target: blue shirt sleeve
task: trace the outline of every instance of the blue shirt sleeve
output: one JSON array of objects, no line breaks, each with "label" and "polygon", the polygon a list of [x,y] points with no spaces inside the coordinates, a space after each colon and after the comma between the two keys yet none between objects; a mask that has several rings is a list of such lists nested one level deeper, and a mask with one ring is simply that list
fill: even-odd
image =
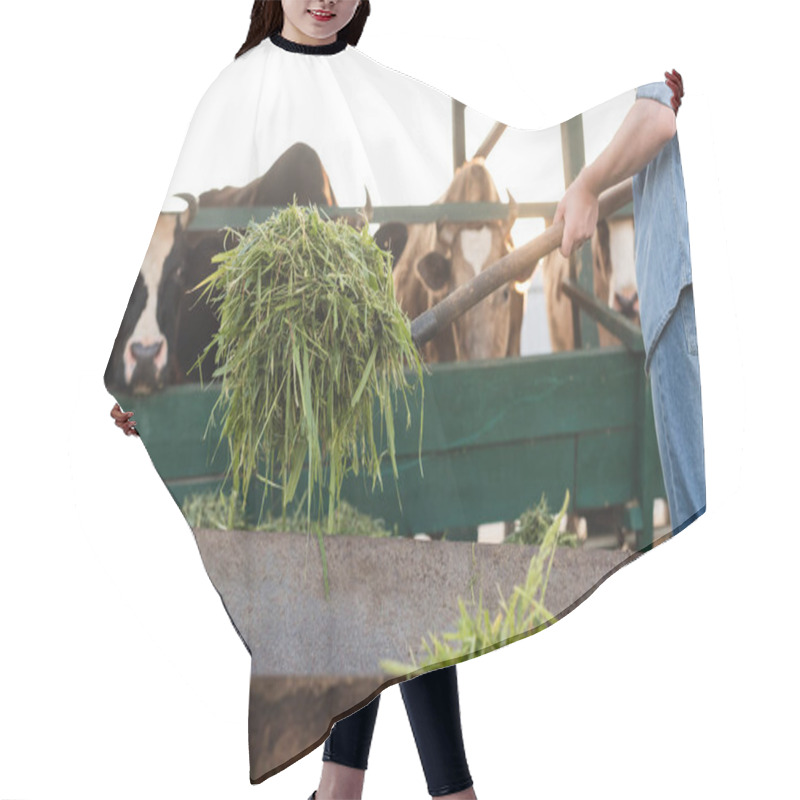
[{"label": "blue shirt sleeve", "polygon": [[636,88],[636,99],[644,98],[656,100],[669,107],[672,108],[671,102],[673,95],[672,91],[665,81],[650,83]]},{"label": "blue shirt sleeve", "polygon": [[[640,303],[640,317],[646,352],[645,373],[649,371],[653,351],[666,324],[676,309],[681,290],[692,281],[687,211],[677,133],[662,149],[655,158],[633,177],[633,197],[636,277]],[[645,84],[636,90],[636,99],[653,99],[671,108],[672,91],[665,82]]]}]

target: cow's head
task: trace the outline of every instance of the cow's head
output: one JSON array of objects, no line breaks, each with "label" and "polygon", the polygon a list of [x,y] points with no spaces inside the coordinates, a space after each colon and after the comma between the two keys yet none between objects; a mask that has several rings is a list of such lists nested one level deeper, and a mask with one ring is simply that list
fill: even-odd
[{"label": "cow's head", "polygon": [[640,325],[639,312],[639,301],[635,273],[633,220],[600,220],[591,244],[594,270],[594,284],[595,296],[636,324]]},{"label": "cow's head", "polygon": [[[511,212],[508,220],[464,223],[440,221],[435,224],[408,226],[398,223],[387,223],[375,235],[380,246],[391,249],[395,265],[404,270],[398,292],[404,292],[407,300],[414,298],[418,313],[434,305],[454,290],[513,250],[510,230],[516,218],[516,203],[509,193]],[[515,349],[510,339],[519,334],[527,281],[533,270],[533,266],[528,274],[508,283],[485,298],[452,323],[450,334],[452,349],[447,343],[438,349],[439,360],[466,360],[504,357]],[[450,186],[437,203],[463,203],[500,202],[499,195],[483,159],[479,157],[467,162],[458,169]],[[404,264],[398,264],[407,252],[408,258]]]},{"label": "cow's head", "polygon": [[[189,202],[188,208],[180,214],[164,213],[160,215],[121,325],[105,375],[105,382],[110,391],[139,394],[150,393],[169,384],[211,378],[214,363],[213,352],[204,360],[202,370],[191,370],[198,357],[212,340],[218,326],[215,310],[196,292],[191,292],[214,268],[211,258],[224,249],[235,245],[235,237],[225,237],[223,230],[186,231],[198,207],[221,208],[241,206],[281,206],[294,202],[324,206],[337,205],[333,189],[317,153],[305,143],[297,142],[288,148],[264,174],[242,187],[232,186],[206,190],[196,199],[190,195],[178,195]],[[368,196],[363,213],[358,215],[358,224],[372,212]]]},{"label": "cow's head", "polygon": [[176,304],[170,295],[179,293],[178,284],[180,274],[189,254],[186,230],[197,209],[197,202],[193,196],[181,194],[188,204],[186,210],[178,213],[164,212],[160,213],[120,327],[105,374],[106,385],[109,389],[134,394],[148,394],[164,386],[170,379],[174,367],[175,321],[174,309]]}]

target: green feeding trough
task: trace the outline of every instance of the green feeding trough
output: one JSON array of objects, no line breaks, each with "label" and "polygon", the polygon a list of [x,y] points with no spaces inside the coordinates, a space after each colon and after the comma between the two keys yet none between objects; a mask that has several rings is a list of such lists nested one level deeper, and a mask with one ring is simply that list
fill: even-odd
[{"label": "green feeding trough", "polygon": [[[652,499],[664,496],[648,383],[643,372],[643,355],[620,346],[553,354],[431,365],[431,375],[426,375],[421,457],[419,451],[421,405],[414,387],[415,376],[409,371],[411,426],[406,428],[406,409],[394,402],[395,452],[403,510],[398,504],[391,463],[382,460],[383,489],[374,490],[364,474],[343,479],[340,496],[364,513],[383,519],[387,528],[406,534],[513,519],[539,500],[543,492],[554,504],[569,488],[572,513],[634,502],[641,511],[629,521],[637,535],[639,549],[652,543]],[[217,384],[175,386],[153,396],[130,398],[143,440],[155,465],[178,505],[189,495],[221,487],[229,461],[225,448],[217,449],[218,429],[210,428],[204,441],[200,436],[220,392]],[[255,521],[261,507],[261,487],[250,489],[248,519]],[[377,402],[373,411],[377,430],[382,412]],[[280,499],[276,492],[272,512],[281,514]],[[375,444],[380,451],[387,443],[379,438]],[[306,480],[304,464],[300,484]]]}]

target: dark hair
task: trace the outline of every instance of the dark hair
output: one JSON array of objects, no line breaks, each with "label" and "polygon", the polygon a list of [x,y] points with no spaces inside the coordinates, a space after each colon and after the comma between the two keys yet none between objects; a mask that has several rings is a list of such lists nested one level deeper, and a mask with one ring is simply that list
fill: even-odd
[{"label": "dark hair", "polygon": [[[253,7],[251,11],[251,22],[247,37],[244,43],[236,54],[235,59],[257,45],[266,38],[275,33],[280,33],[283,28],[284,18],[282,6],[280,0],[254,0]],[[361,0],[353,17],[348,24],[337,33],[337,40],[345,39],[349,45],[355,46],[360,37],[367,19],[370,13],[370,0]]]}]

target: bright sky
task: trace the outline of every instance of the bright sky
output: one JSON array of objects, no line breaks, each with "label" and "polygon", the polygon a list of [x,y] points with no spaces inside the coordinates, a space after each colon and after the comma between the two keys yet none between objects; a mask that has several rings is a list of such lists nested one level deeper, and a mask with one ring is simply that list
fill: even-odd
[{"label": "bright sky", "polygon": [[[367,185],[374,205],[430,204],[444,193],[452,177],[452,98],[444,92],[379,63],[355,50],[326,62],[302,56],[266,44],[224,70],[199,103],[168,190],[164,210],[185,208],[184,201],[174,197],[175,192],[199,193],[211,187],[242,186],[268,170],[280,154],[297,141],[304,141],[318,153],[341,207],[362,205]],[[557,202],[565,190],[560,125],[541,130],[507,127],[485,161],[503,202],[509,190],[518,202]],[[633,89],[583,113],[586,162],[594,160],[611,139],[634,100]],[[522,336],[522,355],[551,351],[541,286],[541,271],[537,269],[531,282]],[[466,154],[471,158],[497,120],[468,105],[465,114]],[[516,247],[535,237],[545,227],[542,219],[518,219],[511,232]],[[266,74],[280,76],[278,81],[261,77]]]},{"label": "bright sky", "polygon": [[[506,187],[518,202],[535,202],[558,201],[564,190],[560,134],[560,127],[554,127],[540,133],[536,144],[542,148],[537,156],[525,161],[519,158],[519,140],[526,136],[530,137],[530,132],[507,128],[487,159],[487,165],[503,200],[507,200]],[[587,164],[593,161],[608,144],[635,100],[635,90],[631,90],[605,103],[583,113],[584,137]],[[531,281],[522,331],[521,355],[551,352],[544,297],[542,293],[542,272],[537,268]],[[481,119],[468,108],[466,112],[466,147],[468,155],[476,151],[488,131],[485,119]],[[523,245],[543,230],[544,222],[540,219],[518,219],[511,230],[515,246]],[[556,172],[551,167],[553,160],[558,160],[559,168]]]}]

